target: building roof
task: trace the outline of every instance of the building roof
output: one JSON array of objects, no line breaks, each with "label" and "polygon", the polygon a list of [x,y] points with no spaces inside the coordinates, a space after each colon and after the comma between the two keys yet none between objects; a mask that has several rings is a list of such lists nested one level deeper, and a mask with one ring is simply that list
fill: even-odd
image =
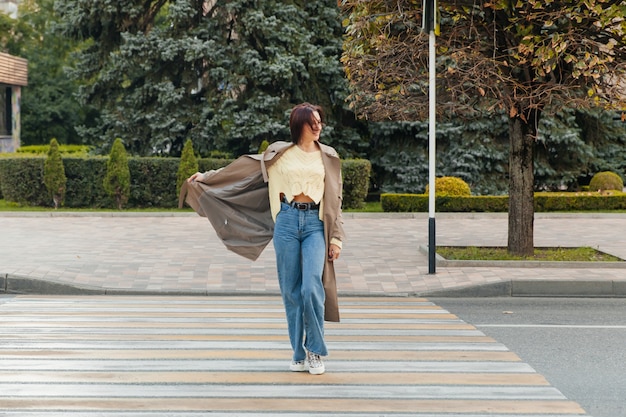
[{"label": "building roof", "polygon": [[0,84],[4,84],[20,86],[26,86],[28,83],[28,70],[27,65],[28,61],[25,59],[17,57],[4,53],[0,53]]}]

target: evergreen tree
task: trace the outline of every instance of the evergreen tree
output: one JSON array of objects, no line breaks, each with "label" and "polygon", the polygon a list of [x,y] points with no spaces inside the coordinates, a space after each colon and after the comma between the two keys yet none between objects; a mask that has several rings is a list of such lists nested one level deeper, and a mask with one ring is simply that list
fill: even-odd
[{"label": "evergreen tree", "polygon": [[111,197],[115,198],[117,207],[120,211],[128,200],[130,192],[130,173],[128,163],[126,150],[120,138],[117,138],[114,142],[107,163],[107,169],[103,184],[105,190]]},{"label": "evergreen tree", "polygon": [[192,139],[188,139],[185,143],[183,148],[179,166],[177,174],[177,178],[176,191],[178,196],[183,183],[185,181],[192,175],[197,172],[199,168],[197,159],[194,153]]},{"label": "evergreen tree", "polygon": [[79,125],[89,123],[89,119],[94,111],[86,107],[82,107],[74,96],[78,85],[68,77],[64,70],[70,52],[76,47],[77,41],[72,41],[55,34],[54,29],[57,19],[53,9],[54,0],[24,0],[19,3],[17,20],[0,13],[0,50],[28,59],[28,86],[22,89],[21,114],[21,144],[26,145],[46,144],[54,137],[61,143],[82,143],[76,128]]},{"label": "evergreen tree", "polygon": [[262,140],[289,139],[287,110],[305,100],[323,105],[328,117],[323,140],[343,149],[356,148],[360,140],[354,129],[341,126],[346,119],[356,124],[344,101],[347,85],[339,59],[342,46],[342,27],[336,0],[320,0],[305,2],[294,0],[237,0],[222,2],[194,0],[158,1],[121,0],[117,2],[84,2],[80,0],[58,0],[55,6],[62,17],[62,32],[71,38],[88,40],[77,54],[72,76],[83,83],[79,93],[82,101],[102,109],[101,124],[84,132],[102,138],[123,137],[132,154],[161,154],[180,155],[185,138],[191,138],[201,156],[213,150],[228,151],[235,155],[257,151]]},{"label": "evergreen tree", "polygon": [[56,209],[63,204],[65,196],[67,179],[66,178],[64,166],[59,149],[58,143],[56,139],[51,139],[49,149],[44,165],[44,183]]},{"label": "evergreen tree", "polygon": [[[472,119],[441,122],[437,124],[437,175],[458,177],[469,183],[474,195],[497,195],[506,194],[508,184],[506,174],[508,163],[507,156],[508,131],[505,115],[497,114]],[[370,123],[370,140],[373,145],[368,157],[372,164],[373,174],[373,191],[423,193],[429,179],[428,142],[428,122],[385,122],[381,123]]]},{"label": "evergreen tree", "polygon": [[624,120],[624,113],[617,113],[613,112],[592,110],[586,111],[579,109],[576,113],[576,121],[581,130],[581,135],[589,145],[593,147],[593,154],[581,168],[579,181],[581,185],[587,185],[594,174],[603,171],[612,171],[626,175],[626,140],[626,123]]},{"label": "evergreen tree", "polygon": [[589,162],[594,152],[593,144],[587,142],[581,133],[581,128],[577,125],[575,111],[566,108],[560,110],[555,116],[542,118],[539,127],[534,159],[535,175],[535,190],[541,191],[545,190],[554,191],[561,189],[568,189],[574,191],[578,189],[578,179],[581,173],[588,169]]}]

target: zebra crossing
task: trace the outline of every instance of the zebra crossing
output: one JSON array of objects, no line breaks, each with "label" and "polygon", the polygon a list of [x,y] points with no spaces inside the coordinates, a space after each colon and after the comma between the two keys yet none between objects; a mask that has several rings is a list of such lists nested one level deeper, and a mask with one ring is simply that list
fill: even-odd
[{"label": "zebra crossing", "polygon": [[288,371],[291,354],[281,300],[276,296],[4,296],[0,296],[0,417],[148,417],[195,417],[205,415],[217,417],[317,416],[334,417],[450,417],[561,417],[585,415],[585,410],[567,398],[506,347],[426,299],[397,297],[341,297],[342,323],[326,323],[326,338],[331,355],[325,359],[326,374],[318,376]]}]

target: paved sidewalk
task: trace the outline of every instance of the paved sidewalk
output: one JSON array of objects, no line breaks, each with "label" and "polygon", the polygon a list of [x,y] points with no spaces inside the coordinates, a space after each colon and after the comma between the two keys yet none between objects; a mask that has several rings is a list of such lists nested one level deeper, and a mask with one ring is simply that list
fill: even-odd
[{"label": "paved sidewalk", "polygon": [[[278,294],[272,242],[256,262],[249,261],[226,250],[216,236],[209,222],[194,213],[99,213],[95,214],[59,212],[33,213],[6,213],[0,213],[0,292],[52,293],[145,294],[167,293],[192,295],[241,293]],[[491,263],[438,265],[435,274],[428,274],[428,257],[422,250],[428,243],[428,215],[424,213],[404,214],[386,214],[344,213],[347,238],[341,259],[337,261],[339,295],[423,295],[430,296],[463,295],[469,296],[512,295],[626,296],[626,264],[601,265],[547,264],[536,266]],[[551,214],[537,213],[535,217],[535,246],[590,246],[626,259],[626,214]],[[507,246],[507,214],[438,213],[436,220],[436,245],[441,246]]]}]

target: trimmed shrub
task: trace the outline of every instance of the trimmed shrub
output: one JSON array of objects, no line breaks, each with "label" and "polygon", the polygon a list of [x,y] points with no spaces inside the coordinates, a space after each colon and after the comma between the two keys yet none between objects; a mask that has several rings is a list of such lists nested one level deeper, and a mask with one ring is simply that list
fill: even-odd
[{"label": "trimmed shrub", "polygon": [[38,157],[24,158],[0,158],[0,185],[2,188],[2,193],[5,200],[25,205],[44,206],[49,206],[49,202],[48,193],[44,184],[43,179],[44,163],[45,159],[42,155]]},{"label": "trimmed shrub", "polygon": [[161,158],[141,157],[141,158],[129,158],[129,166],[132,177],[130,183],[130,197],[128,203],[128,207],[141,208],[173,208],[177,206],[178,199],[175,186],[177,179],[177,171],[179,167],[179,158]]},{"label": "trimmed shrub", "polygon": [[177,196],[180,192],[180,189],[184,181],[185,181],[192,175],[197,172],[199,168],[197,159],[195,156],[191,139],[188,139],[185,144],[183,148],[177,173],[176,191]]},{"label": "trimmed shrub", "polygon": [[64,159],[67,181],[67,190],[65,198],[65,207],[82,208],[84,207],[95,208],[115,207],[115,203],[114,199],[108,195],[104,188],[103,179],[106,175],[107,165],[107,157],[100,156],[88,158],[70,157]]},{"label": "trimmed shrub", "polygon": [[[436,196],[471,196],[471,191],[469,185],[465,181],[460,178],[456,177],[439,177],[435,179],[435,192]],[[429,185],[426,184],[425,193],[427,196],[429,193]]]},{"label": "trimmed shrub", "polygon": [[67,179],[66,178],[63,162],[60,153],[58,143],[56,139],[52,139],[50,143],[49,150],[44,165],[44,176],[43,180],[50,197],[53,201],[54,207],[56,209],[63,204],[65,196]]},{"label": "trimmed shrub", "polygon": [[[90,151],[90,146],[86,145],[62,145],[57,143],[60,154],[64,156],[66,155],[71,156],[80,156],[87,155]],[[41,154],[43,155],[48,154],[50,145],[30,145],[26,146],[22,146],[16,150],[16,154],[21,155],[31,155],[35,154],[37,155]]]},{"label": "trimmed shrub", "polygon": [[269,147],[269,143],[267,140],[263,140],[260,145],[259,147],[258,154],[260,154],[264,153],[267,148]]},{"label": "trimmed shrub", "polygon": [[[176,208],[178,201],[175,185],[180,162],[178,158],[142,157],[129,157],[127,161],[130,174],[130,193],[125,208]],[[108,157],[63,157],[67,183],[64,206],[74,208],[95,208],[116,207],[115,196],[109,195],[105,189],[103,179],[107,174]],[[0,158],[0,185],[7,201],[33,206],[50,206],[48,194],[43,181],[44,158],[40,156],[22,157]],[[367,193],[370,169],[369,160],[342,160],[344,208],[349,208],[361,205]],[[219,169],[231,163],[233,159],[208,159],[198,159],[198,171],[202,172]]]},{"label": "trimmed shrub", "polygon": [[[626,192],[610,191],[601,193],[595,192],[576,193],[570,192],[564,192],[558,193],[546,192],[534,193],[534,212],[581,211],[626,210]],[[436,212],[508,212],[508,196],[443,196],[435,198]],[[429,197],[424,194],[381,194],[381,203],[384,212],[428,212]]]},{"label": "trimmed shrub", "polygon": [[589,186],[589,191],[598,191],[613,190],[622,191],[624,187],[623,179],[617,174],[613,172],[607,171],[603,172],[599,172],[594,175],[591,180]]},{"label": "trimmed shrub", "polygon": [[113,144],[107,165],[107,169],[103,184],[105,191],[111,196],[115,198],[117,208],[121,210],[124,204],[128,201],[130,192],[130,173],[126,151],[120,138],[117,138]]},{"label": "trimmed shrub", "polygon": [[369,180],[371,172],[371,164],[368,160],[360,159],[355,159],[351,160],[342,160],[343,191],[343,199],[342,204],[343,208],[359,208],[363,206],[369,189]]}]

